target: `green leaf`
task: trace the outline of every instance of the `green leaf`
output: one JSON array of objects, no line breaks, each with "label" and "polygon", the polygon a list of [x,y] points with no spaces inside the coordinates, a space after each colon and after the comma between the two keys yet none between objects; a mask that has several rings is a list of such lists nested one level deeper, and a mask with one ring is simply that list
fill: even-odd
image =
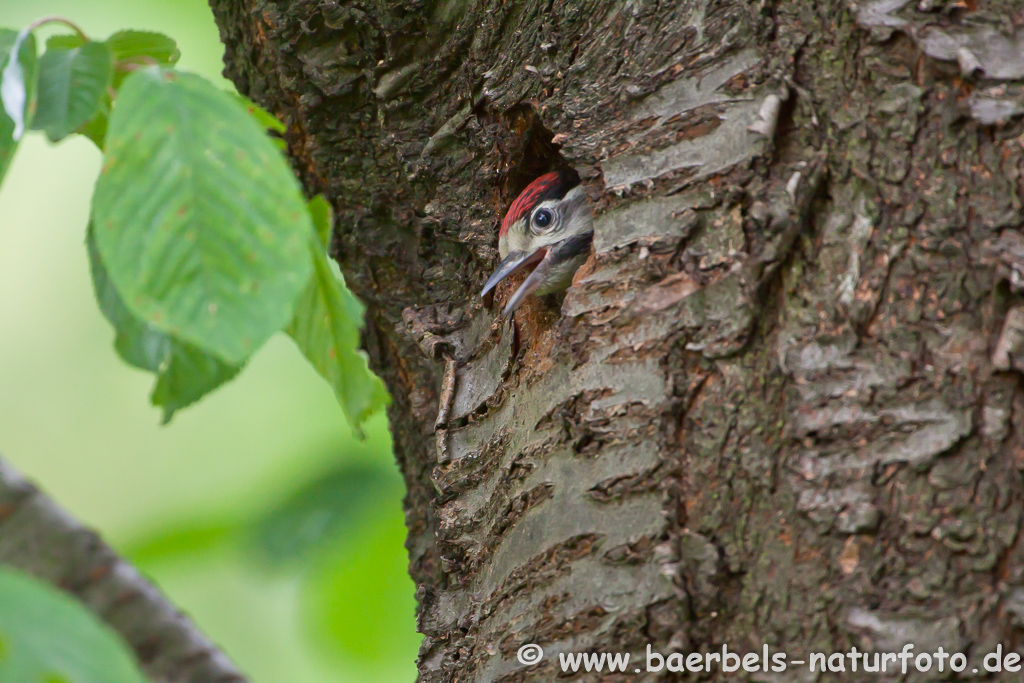
[{"label": "green leaf", "polygon": [[170,67],[177,63],[180,53],[174,40],[163,34],[152,32],[133,30],[124,30],[113,34],[106,41],[114,53],[115,61],[114,87],[119,88],[129,73],[139,66],[154,65]]},{"label": "green leaf", "polygon": [[135,30],[122,30],[111,35],[106,42],[113,52],[116,62],[121,63],[148,64],[153,62],[165,66],[172,66],[178,61],[180,54],[175,41],[170,37],[160,33]]},{"label": "green leaf", "polygon": [[333,210],[330,204],[322,194],[317,194],[308,204],[308,209],[317,234],[320,240],[320,246],[322,250],[326,252],[329,247],[331,233],[333,226]]},{"label": "green leaf", "polygon": [[[14,153],[27,125],[31,120],[34,111],[38,60],[34,35],[26,30],[21,32],[0,28],[0,180],[1,182],[9,166]],[[10,59],[17,52],[18,59]]]},{"label": "green leaf", "polygon": [[[112,107],[112,102],[109,92],[104,94],[100,104],[99,111],[88,121],[75,131],[94,142],[102,152],[108,121],[108,117]],[[77,34],[68,34],[66,35],[54,35],[47,39],[46,46],[47,50],[55,49],[60,50],[74,49],[82,45],[87,41]],[[119,84],[124,75],[114,71],[114,82]]]},{"label": "green leaf", "polygon": [[112,282],[133,314],[162,331],[222,358],[228,365],[239,365],[292,318],[297,298],[309,281],[311,267],[308,249],[314,233],[297,181],[285,160],[250,117],[228,96],[198,76],[151,67],[136,71],[125,80],[109,123],[105,145],[105,160],[94,194],[92,211],[98,250]]},{"label": "green leaf", "polygon": [[275,116],[246,97],[237,93],[228,93],[232,96],[236,98],[250,116],[251,116],[265,129],[280,133],[286,131],[286,126]]},{"label": "green leaf", "polygon": [[317,215],[318,235],[308,240],[315,271],[298,299],[293,320],[286,330],[306,357],[333,388],[354,431],[362,437],[361,424],[370,416],[387,405],[390,400],[382,382],[369,370],[366,354],[358,350],[360,330],[362,326],[363,306],[346,287],[335,264],[327,259],[322,241],[329,232],[332,223],[327,202],[314,200],[310,208],[311,214]]},{"label": "green leaf", "polygon": [[71,34],[59,34],[51,36],[47,40],[45,44],[47,50],[67,50],[76,48],[81,46],[87,41],[78,34],[73,33]]},{"label": "green leaf", "polygon": [[163,423],[167,423],[176,411],[189,405],[232,378],[241,370],[240,366],[231,366],[187,343],[176,339],[137,318],[127,308],[108,276],[95,244],[95,233],[91,223],[87,231],[87,243],[94,289],[101,311],[115,329],[115,350],[126,363],[157,374],[157,380],[150,401],[164,409]]},{"label": "green leaf", "polygon": [[109,116],[111,104],[109,96],[105,96],[100,109],[95,116],[76,131],[92,141],[102,151],[104,146],[104,142],[109,121]]},{"label": "green leaf", "polygon": [[87,247],[90,263],[94,292],[101,311],[115,329],[115,348],[119,356],[127,363],[135,367],[157,373],[170,353],[171,338],[153,326],[141,321],[128,310],[114,286],[110,281],[95,244],[94,227],[90,224],[87,230]]},{"label": "green leaf", "polygon": [[51,141],[55,142],[63,138],[88,122],[101,111],[113,74],[113,54],[105,43],[91,41],[70,49],[48,49],[40,60],[38,102],[36,114],[32,125],[33,129],[44,130]]},{"label": "green leaf", "polygon": [[364,532],[377,517],[391,510],[400,501],[402,485],[394,470],[378,465],[350,463],[332,471],[298,488],[285,500],[271,509],[253,525],[252,544],[262,562],[277,566],[289,562],[301,562],[314,550],[326,543],[343,543]]},{"label": "green leaf", "polygon": [[241,369],[242,365],[230,365],[198,348],[185,342],[175,341],[171,346],[171,351],[166,364],[161,370],[151,398],[152,403],[163,408],[163,424],[168,423],[175,412],[194,403],[213,390],[235,377]]},{"label": "green leaf", "polygon": [[133,658],[119,637],[72,598],[47,585],[25,575],[4,568],[0,570],[0,681],[34,682],[65,681],[72,683],[145,683]]}]

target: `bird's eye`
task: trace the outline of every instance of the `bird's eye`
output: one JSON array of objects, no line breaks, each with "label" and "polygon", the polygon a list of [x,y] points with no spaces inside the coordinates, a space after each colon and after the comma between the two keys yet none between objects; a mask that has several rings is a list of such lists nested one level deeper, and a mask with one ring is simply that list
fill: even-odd
[{"label": "bird's eye", "polygon": [[533,215],[533,222],[536,227],[541,228],[546,228],[550,226],[553,220],[553,217],[551,211],[547,209],[540,209]]}]

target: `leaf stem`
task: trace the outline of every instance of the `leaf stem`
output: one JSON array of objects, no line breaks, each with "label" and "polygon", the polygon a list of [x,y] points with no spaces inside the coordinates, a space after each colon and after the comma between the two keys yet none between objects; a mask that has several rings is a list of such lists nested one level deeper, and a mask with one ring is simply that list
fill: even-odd
[{"label": "leaf stem", "polygon": [[70,28],[84,41],[90,41],[87,35],[77,24],[66,18],[55,15],[49,15],[40,18],[30,23],[27,29],[32,31],[44,25],[54,23],[62,24]]}]

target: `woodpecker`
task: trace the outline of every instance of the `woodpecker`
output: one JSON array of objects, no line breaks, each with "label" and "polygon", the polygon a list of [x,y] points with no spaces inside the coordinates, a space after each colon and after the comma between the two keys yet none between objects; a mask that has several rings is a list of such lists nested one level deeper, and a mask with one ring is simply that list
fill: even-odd
[{"label": "woodpecker", "polygon": [[499,232],[499,252],[503,260],[484,286],[480,296],[486,295],[503,279],[522,269],[531,268],[531,273],[508,301],[502,313],[503,317],[509,317],[529,294],[541,295],[562,291],[568,287],[575,273],[587,258],[593,239],[593,221],[588,199],[581,186],[578,174],[569,168],[541,175],[524,189],[512,204],[502,221]]}]

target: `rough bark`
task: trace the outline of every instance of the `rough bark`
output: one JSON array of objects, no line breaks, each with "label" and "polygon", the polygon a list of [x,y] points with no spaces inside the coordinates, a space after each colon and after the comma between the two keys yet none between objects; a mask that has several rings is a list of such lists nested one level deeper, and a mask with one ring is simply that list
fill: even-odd
[{"label": "rough bark", "polygon": [[[410,569],[419,589],[422,682],[552,680],[559,651],[711,650],[829,652],[860,648],[963,651],[975,662],[997,643],[1015,647],[1024,618],[1024,549],[1020,544],[1024,342],[1022,213],[1024,16],[1016,0],[840,2],[438,0],[211,0],[226,46],[226,73],[242,90],[286,120],[290,153],[310,192],[325,192],[337,210],[334,252],[350,285],[369,306],[366,348],[395,398],[390,414],[397,459],[407,481]],[[594,253],[563,301],[532,301],[506,326],[475,295],[496,260],[496,226],[503,210],[532,177],[563,164],[581,172],[597,213]],[[515,662],[521,643],[541,643],[549,656],[532,670]]]},{"label": "rough bark", "polygon": [[234,666],[194,625],[130,564],[121,558],[91,530],[84,527],[4,461],[0,459],[0,565],[9,566],[46,581],[71,594],[115,630],[134,651],[141,669],[153,683],[246,683],[246,679]]}]

